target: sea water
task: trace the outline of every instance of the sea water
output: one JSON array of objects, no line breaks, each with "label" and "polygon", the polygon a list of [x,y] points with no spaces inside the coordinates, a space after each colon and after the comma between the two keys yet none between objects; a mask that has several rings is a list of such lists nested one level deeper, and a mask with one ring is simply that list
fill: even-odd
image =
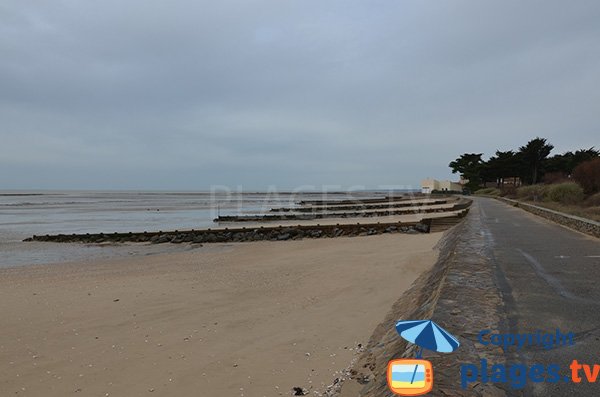
[{"label": "sea water", "polygon": [[341,200],[358,196],[365,197],[385,197],[385,192],[324,193],[316,192],[293,193],[287,192],[250,192],[228,191],[191,192],[107,191],[0,191],[0,267],[30,264],[38,264],[153,253],[173,250],[192,249],[189,245],[179,247],[168,244],[157,246],[133,244],[109,245],[21,242],[26,238],[36,235],[56,234],[132,232],[198,229],[219,226],[212,220],[219,215],[252,214],[263,213],[274,207],[295,207],[300,200],[316,200],[320,199]]}]

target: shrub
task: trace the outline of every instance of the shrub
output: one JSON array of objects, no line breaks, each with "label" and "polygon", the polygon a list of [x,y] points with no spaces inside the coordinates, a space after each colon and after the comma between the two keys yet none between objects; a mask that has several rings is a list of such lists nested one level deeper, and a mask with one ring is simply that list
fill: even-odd
[{"label": "shrub", "polygon": [[518,198],[524,200],[531,200],[538,201],[542,200],[546,197],[547,187],[544,185],[539,184],[535,185],[523,186],[518,188],[516,193]]},{"label": "shrub", "polygon": [[517,196],[517,187],[513,186],[504,186],[501,188],[501,192],[500,195],[504,197],[512,198],[516,198]]},{"label": "shrub", "polygon": [[585,200],[584,204],[589,207],[600,207],[600,193],[597,193],[589,197]]},{"label": "shrub", "polygon": [[485,188],[477,190],[474,194],[477,195],[487,195],[496,196],[500,195],[500,190],[496,188],[494,188],[490,187],[492,188]]},{"label": "shrub", "polygon": [[591,160],[584,162],[578,165],[573,171],[573,178],[582,186],[585,193],[588,194],[592,194],[600,191],[600,158],[596,158]]},{"label": "shrub", "polygon": [[563,172],[549,172],[551,173],[546,173],[543,178],[544,183],[549,184],[553,184],[557,183],[568,182],[569,180],[568,176]]},{"label": "shrub", "polygon": [[575,182],[571,182],[549,185],[547,194],[547,198],[552,201],[564,204],[575,204],[579,203],[583,200],[584,196],[583,188]]}]

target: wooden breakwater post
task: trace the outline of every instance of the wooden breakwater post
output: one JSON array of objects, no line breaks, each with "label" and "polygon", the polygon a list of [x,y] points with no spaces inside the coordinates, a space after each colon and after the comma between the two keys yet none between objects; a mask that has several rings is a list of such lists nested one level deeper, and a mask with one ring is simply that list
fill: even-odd
[{"label": "wooden breakwater post", "polygon": [[460,221],[467,211],[466,209],[459,213],[445,217],[427,218],[417,222],[398,222],[356,223],[348,224],[340,223],[324,225],[266,226],[216,229],[199,229],[149,232],[99,233],[43,235],[43,236],[36,235],[23,241],[34,241],[95,244],[102,243],[199,243],[261,241],[280,241],[313,238],[370,235],[388,233],[428,233],[432,231],[440,231],[451,227]]}]

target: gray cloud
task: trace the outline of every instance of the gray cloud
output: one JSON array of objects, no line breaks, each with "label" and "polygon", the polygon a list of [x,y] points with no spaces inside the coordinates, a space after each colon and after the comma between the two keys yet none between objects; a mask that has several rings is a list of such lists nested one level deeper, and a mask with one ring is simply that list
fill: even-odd
[{"label": "gray cloud", "polygon": [[255,0],[208,2],[176,1],[56,1],[52,2],[8,0],[0,6],[0,188],[129,188],[206,189],[211,184],[241,184],[253,189],[275,184],[286,189],[302,184],[382,185],[401,184],[416,186],[423,176],[449,177],[448,162],[464,152],[515,148],[536,135],[545,136],[561,151],[597,145],[600,71],[600,5],[594,1],[470,1],[435,2],[411,1],[261,1]]}]

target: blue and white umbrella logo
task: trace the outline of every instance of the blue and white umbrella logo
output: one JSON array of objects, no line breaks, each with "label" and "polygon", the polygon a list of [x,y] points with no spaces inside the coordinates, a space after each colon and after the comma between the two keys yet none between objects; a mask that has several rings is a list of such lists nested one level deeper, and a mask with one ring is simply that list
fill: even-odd
[{"label": "blue and white umbrella logo", "polygon": [[396,329],[400,336],[409,342],[417,345],[422,348],[417,354],[417,358],[421,356],[422,349],[427,349],[443,353],[448,353],[452,352],[458,348],[460,344],[457,339],[434,322],[430,320],[407,320],[396,322]]}]

